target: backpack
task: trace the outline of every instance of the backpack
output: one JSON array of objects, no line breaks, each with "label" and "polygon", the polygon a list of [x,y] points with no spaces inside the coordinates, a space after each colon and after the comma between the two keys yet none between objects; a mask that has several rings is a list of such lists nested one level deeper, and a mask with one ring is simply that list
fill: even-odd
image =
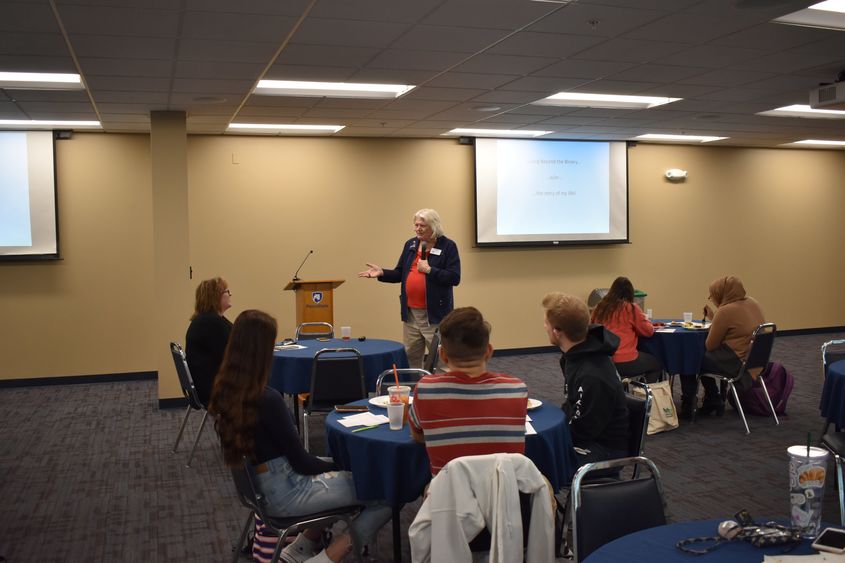
[{"label": "backpack", "polygon": [[746,413],[763,416],[771,416],[770,409],[761,385],[758,379],[763,378],[770,398],[777,415],[785,415],[786,405],[794,385],[794,378],[783,365],[777,362],[772,362],[768,365],[749,389],[739,395],[742,408]]}]

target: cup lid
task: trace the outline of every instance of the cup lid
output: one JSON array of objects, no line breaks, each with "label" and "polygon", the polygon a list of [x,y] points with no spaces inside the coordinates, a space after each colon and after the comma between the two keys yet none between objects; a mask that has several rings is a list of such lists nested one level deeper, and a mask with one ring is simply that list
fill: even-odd
[{"label": "cup lid", "polygon": [[797,457],[807,457],[819,459],[829,456],[827,450],[817,447],[809,447],[809,457],[808,454],[808,449],[806,445],[795,445],[788,448],[787,451],[789,455]]}]

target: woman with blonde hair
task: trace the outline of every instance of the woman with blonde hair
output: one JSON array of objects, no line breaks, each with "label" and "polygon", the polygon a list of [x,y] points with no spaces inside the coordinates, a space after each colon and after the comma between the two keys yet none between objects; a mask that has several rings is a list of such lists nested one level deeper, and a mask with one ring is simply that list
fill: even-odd
[{"label": "woman with blonde hair", "polygon": [[[313,456],[303,448],[296,430],[293,417],[280,393],[268,386],[273,357],[273,348],[277,333],[277,325],[274,318],[259,310],[246,310],[235,321],[221,367],[214,384],[209,411],[215,415],[215,428],[219,436],[226,466],[240,467],[245,456],[254,466],[259,487],[267,503],[267,510],[271,515],[280,517],[299,516],[355,504],[366,504],[365,508],[352,523],[350,531],[359,546],[369,543],[380,527],[391,518],[391,510],[387,505],[358,502],[351,472],[338,470],[331,460]],[[314,558],[321,529],[310,529],[299,535],[282,553],[282,561],[299,562]],[[350,537],[344,534],[312,561],[338,560],[351,548]]]},{"label": "woman with blonde hair", "polygon": [[185,346],[186,359],[199,397],[203,405],[208,405],[215,376],[221,364],[232,324],[223,314],[231,307],[231,292],[226,281],[220,276],[200,282],[196,290],[195,307],[186,335]]}]

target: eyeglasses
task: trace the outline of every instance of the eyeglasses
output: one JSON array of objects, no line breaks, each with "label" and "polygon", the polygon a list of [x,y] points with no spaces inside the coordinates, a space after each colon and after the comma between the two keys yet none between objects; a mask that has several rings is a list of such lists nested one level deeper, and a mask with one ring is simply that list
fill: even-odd
[{"label": "eyeglasses", "polygon": [[231,290],[227,289],[221,292],[221,294],[229,294],[227,295],[232,296],[232,294]]}]

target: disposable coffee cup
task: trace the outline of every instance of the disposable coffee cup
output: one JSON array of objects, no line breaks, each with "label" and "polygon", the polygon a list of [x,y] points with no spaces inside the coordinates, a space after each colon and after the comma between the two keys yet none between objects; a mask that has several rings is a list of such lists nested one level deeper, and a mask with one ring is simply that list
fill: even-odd
[{"label": "disposable coffee cup", "polygon": [[389,404],[402,404],[404,409],[403,420],[406,421],[411,388],[408,386],[401,385],[397,387],[396,385],[388,387]]},{"label": "disposable coffee cup", "polygon": [[341,329],[341,336],[343,340],[349,340],[351,337],[351,327],[347,326],[342,326]]},{"label": "disposable coffee cup", "polygon": [[389,403],[387,406],[387,412],[389,420],[389,426],[390,430],[399,430],[403,427],[405,412],[405,405],[400,402],[395,403]]},{"label": "disposable coffee cup", "polygon": [[792,526],[800,529],[803,538],[814,538],[820,531],[822,512],[822,505],[827,465],[829,454],[825,449],[803,445],[788,447],[791,518]]},{"label": "disposable coffee cup", "polygon": [[691,312],[684,312],[683,315],[683,321],[685,324],[692,323],[693,317],[693,313]]}]

